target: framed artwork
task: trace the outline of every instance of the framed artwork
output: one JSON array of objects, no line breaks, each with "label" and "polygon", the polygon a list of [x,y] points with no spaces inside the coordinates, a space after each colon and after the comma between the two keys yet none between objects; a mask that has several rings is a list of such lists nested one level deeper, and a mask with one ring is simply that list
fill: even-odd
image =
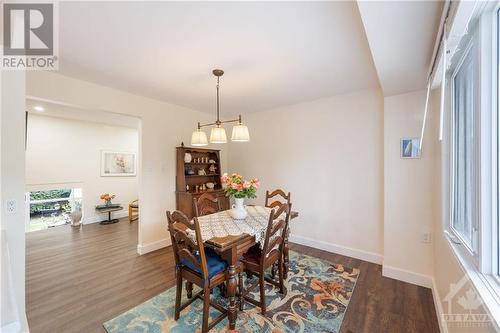
[{"label": "framed artwork", "polygon": [[136,153],[132,152],[103,151],[102,150],[101,161],[101,177],[115,177],[132,176],[136,176],[137,171],[136,168],[137,164],[136,157]]},{"label": "framed artwork", "polygon": [[408,159],[420,158],[420,151],[419,147],[420,143],[420,139],[416,138],[404,138],[402,139],[401,140],[401,158],[410,158]]}]

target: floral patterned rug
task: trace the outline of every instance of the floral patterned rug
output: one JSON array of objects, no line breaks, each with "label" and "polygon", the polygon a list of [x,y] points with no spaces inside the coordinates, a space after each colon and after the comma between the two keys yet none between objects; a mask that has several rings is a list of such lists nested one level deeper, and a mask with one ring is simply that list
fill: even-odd
[{"label": "floral patterned rug", "polygon": [[[289,332],[339,332],[345,313],[359,275],[359,269],[352,269],[316,258],[290,251],[290,268],[286,285],[286,295],[279,294],[278,289],[266,283],[266,297],[267,309],[266,316],[261,316],[260,309],[246,302],[244,312],[238,312],[238,319],[236,325],[236,332],[270,332],[274,333]],[[174,314],[175,286],[119,316],[105,323],[104,327],[108,333],[154,333],[177,332],[201,332],[202,300],[197,300],[182,311],[179,321],[173,320]],[[210,332],[228,332],[228,322],[225,318]],[[219,295],[218,290],[214,290],[212,299],[226,307],[227,300]],[[213,319],[220,313],[216,310],[210,307],[210,315]],[[258,287],[252,296],[258,300]],[[183,302],[186,302],[186,293],[183,289]],[[253,282],[247,280],[244,284]]]}]

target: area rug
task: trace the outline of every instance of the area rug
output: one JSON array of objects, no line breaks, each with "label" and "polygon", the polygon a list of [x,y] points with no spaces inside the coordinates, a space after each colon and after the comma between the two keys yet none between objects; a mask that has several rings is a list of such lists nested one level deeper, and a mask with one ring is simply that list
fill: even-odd
[{"label": "area rug", "polygon": [[[261,316],[260,309],[246,302],[244,312],[239,312],[235,332],[270,332],[274,333],[289,332],[339,332],[349,302],[359,275],[359,270],[348,268],[338,264],[334,264],[317,258],[290,251],[290,268],[286,285],[286,291],[284,295],[279,294],[278,289],[266,283],[266,297],[267,309],[266,316]],[[179,321],[174,321],[175,286],[134,308],[107,322],[103,325],[108,333],[155,333],[200,332],[202,317],[202,300],[197,300],[182,311]],[[224,319],[209,332],[228,332],[228,321]],[[218,290],[214,290],[212,299],[226,307],[228,301],[218,294]],[[220,313],[211,307],[210,314],[211,320]],[[258,300],[258,287],[252,297]],[[186,302],[186,293],[183,289],[183,302]],[[253,281],[246,280],[245,285]]]}]

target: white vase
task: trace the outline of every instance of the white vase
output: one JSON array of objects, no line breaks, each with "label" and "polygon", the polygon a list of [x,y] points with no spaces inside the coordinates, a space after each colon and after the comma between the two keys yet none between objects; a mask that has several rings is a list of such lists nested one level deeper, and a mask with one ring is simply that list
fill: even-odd
[{"label": "white vase", "polygon": [[74,227],[79,227],[81,224],[82,219],[83,215],[81,211],[75,211],[70,213],[71,225]]},{"label": "white vase", "polygon": [[186,152],[184,158],[184,162],[187,163],[191,163],[192,159],[192,155],[190,153]]},{"label": "white vase", "polygon": [[232,208],[229,212],[231,216],[235,219],[240,220],[245,219],[247,216],[247,212],[244,205],[244,198],[235,198],[235,204],[232,205]]},{"label": "white vase", "polygon": [[69,215],[72,227],[79,227],[82,223],[83,214],[82,209],[82,204],[81,200],[77,199],[72,202],[71,203],[71,211]]}]

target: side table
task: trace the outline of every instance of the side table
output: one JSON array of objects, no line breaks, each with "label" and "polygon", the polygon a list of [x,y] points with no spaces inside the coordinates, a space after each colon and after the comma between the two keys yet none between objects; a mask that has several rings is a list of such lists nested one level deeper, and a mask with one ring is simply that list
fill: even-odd
[{"label": "side table", "polygon": [[112,212],[123,210],[123,207],[118,205],[119,206],[114,205],[116,206],[107,207],[103,206],[96,206],[96,211],[99,213],[107,213],[108,215],[108,219],[106,220],[101,221],[100,224],[111,224],[119,222],[119,219],[112,219]]}]

